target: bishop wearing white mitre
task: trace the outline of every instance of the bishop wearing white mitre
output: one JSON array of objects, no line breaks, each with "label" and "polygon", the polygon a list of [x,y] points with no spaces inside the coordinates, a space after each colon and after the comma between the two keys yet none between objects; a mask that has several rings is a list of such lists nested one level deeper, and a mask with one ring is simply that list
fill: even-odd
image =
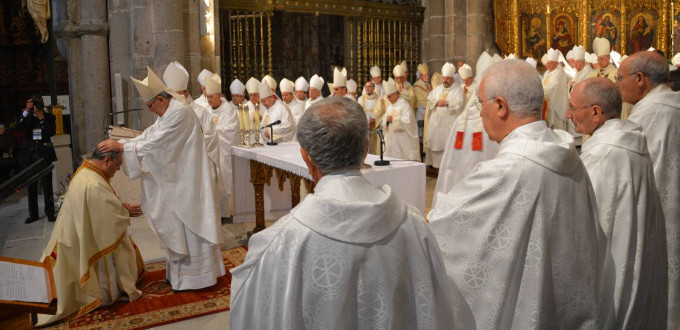
[{"label": "bishop wearing white mitre", "polygon": [[597,220],[595,198],[585,169],[574,146],[574,138],[565,131],[549,129],[540,118],[544,95],[539,74],[523,60],[507,59],[491,66],[481,81],[478,96],[483,124],[490,138],[500,144],[499,154],[493,159],[478,164],[472,172],[445,194],[439,193],[428,217],[444,259],[453,301],[454,329],[599,329],[600,311],[598,287],[605,264],[606,239]]},{"label": "bishop wearing white mitre", "polygon": [[297,113],[301,118],[302,113],[304,113],[304,103],[297,100],[295,96],[295,83],[285,78],[284,78],[279,82],[279,87],[281,91],[281,99],[285,105],[290,109],[293,119],[297,124],[297,120],[299,117],[295,118]]},{"label": "bishop wearing white mitre", "polygon": [[225,271],[220,251],[220,223],[210,170],[210,163],[205,147],[204,138],[196,116],[181,96],[165,86],[149,67],[147,82],[132,79],[142,99],[150,110],[158,115],[159,119],[139,136],[129,140],[107,140],[96,146],[102,151],[124,151],[122,168],[130,179],[140,178],[142,187],[141,204],[146,218],[166,249],[166,278],[174,290],[187,290],[204,288],[215,284],[217,277],[224,275]]},{"label": "bishop wearing white mitre", "polygon": [[289,107],[294,118],[296,125],[299,120],[303,114],[306,108],[306,104],[308,99],[307,96],[307,92],[309,87],[309,83],[307,81],[304,77],[301,76],[296,79],[294,86],[295,88],[294,93],[294,97],[295,95],[294,101],[302,105],[298,108],[299,107]]},{"label": "bishop wearing white mitre", "polygon": [[[272,141],[277,142],[287,142],[295,140],[295,123],[289,108],[269,89],[266,88],[270,85],[261,82],[259,90],[260,101],[262,105],[260,109],[262,112],[261,127],[263,128],[260,133],[261,139],[261,144]],[[273,125],[271,129],[265,127],[279,120],[279,124]],[[254,118],[252,111],[251,118]],[[273,138],[271,135],[273,131]]]},{"label": "bishop wearing white mitre", "polygon": [[477,164],[494,158],[498,152],[499,144],[491,140],[484,129],[480,112],[481,104],[479,104],[477,94],[478,82],[474,80],[471,66],[464,64],[457,70],[464,84],[460,87],[466,95],[466,103],[463,111],[458,117],[451,130],[441,163],[436,185],[434,198],[436,199],[437,193],[448,193],[456,183],[469,174]]},{"label": "bishop wearing white mitre", "polygon": [[323,99],[321,92],[324,84],[324,79],[320,77],[315,73],[310,79],[309,84],[309,97],[305,104],[305,111],[313,104]]},{"label": "bishop wearing white mitre", "polygon": [[221,83],[221,78],[216,74],[205,79],[205,89],[209,107],[207,111],[215,127],[219,140],[219,148],[220,170],[222,185],[219,196],[221,216],[228,217],[233,215],[232,201],[233,195],[233,182],[231,152],[231,147],[238,145],[240,136],[238,116],[237,108],[222,100]]},{"label": "bishop wearing white mitre", "polygon": [[408,160],[420,161],[418,131],[414,113],[408,102],[402,98],[393,80],[391,79],[383,84],[384,92],[389,103],[380,124],[385,136],[385,156]]},{"label": "bishop wearing white mitre", "polygon": [[548,123],[551,128],[564,130],[568,130],[568,123],[566,117],[566,110],[568,103],[568,89],[569,77],[559,65],[558,60],[559,60],[560,52],[551,48],[548,51],[545,64],[546,70],[542,80],[545,97],[548,103],[547,118]]},{"label": "bishop wearing white mitre", "polygon": [[163,79],[166,86],[172,89],[176,92],[184,97],[196,115],[201,126],[205,141],[206,146],[206,150],[211,161],[211,175],[217,192],[221,184],[221,176],[219,172],[220,163],[219,150],[219,140],[211,117],[208,113],[206,109],[197,102],[193,100],[187,88],[188,85],[189,75],[185,68],[179,62],[175,61],[170,63],[166,68],[163,75]]},{"label": "bishop wearing white mitre", "polygon": [[428,109],[426,109],[426,116],[428,124],[426,134],[423,139],[424,146],[423,147],[426,154],[426,164],[434,167],[439,168],[449,134],[459,114],[463,111],[465,100],[465,96],[460,86],[455,85],[453,77],[456,72],[455,68],[452,64],[447,62],[442,66],[442,85],[433,89],[428,98]]}]

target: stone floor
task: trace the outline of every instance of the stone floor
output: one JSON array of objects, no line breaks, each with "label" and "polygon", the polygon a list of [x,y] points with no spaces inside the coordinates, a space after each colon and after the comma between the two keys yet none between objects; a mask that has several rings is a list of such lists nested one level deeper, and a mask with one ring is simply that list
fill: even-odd
[{"label": "stone floor", "polygon": [[[24,224],[28,212],[26,191],[23,190],[3,202],[0,206],[0,256],[38,261],[54,227],[54,223],[48,222],[43,212],[42,196],[38,197],[41,219],[30,224]],[[162,245],[144,217],[132,218],[129,233],[137,244],[144,260],[148,263],[164,260],[165,253]],[[227,311],[157,327],[156,329],[225,329],[229,323],[229,311]],[[221,229],[223,241],[221,246],[222,250],[241,245],[247,245],[247,231],[252,230],[254,223],[237,223],[235,224],[223,224]],[[427,177],[426,184],[426,206],[429,211],[436,183],[436,178]],[[268,221],[267,226],[271,225],[274,221]]]}]

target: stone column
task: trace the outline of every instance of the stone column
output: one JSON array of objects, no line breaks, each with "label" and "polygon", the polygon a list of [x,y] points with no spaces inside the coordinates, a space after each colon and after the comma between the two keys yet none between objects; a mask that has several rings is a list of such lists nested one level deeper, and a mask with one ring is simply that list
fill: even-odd
[{"label": "stone column", "polygon": [[179,0],[155,0],[148,2],[150,3],[153,38],[154,38],[153,65],[152,69],[161,76],[168,63],[176,60],[183,61],[185,56],[184,21],[183,9],[185,1]]},{"label": "stone column", "polygon": [[61,0],[54,3],[61,13],[66,6],[67,17],[54,28],[56,38],[66,41],[67,55],[69,62],[69,88],[71,96],[71,119],[73,158],[75,163],[79,163],[81,155],[90,152],[98,142],[105,138],[104,125],[111,110],[110,95],[108,39],[107,10],[106,2],[85,0]]},{"label": "stone column", "polygon": [[199,97],[201,92],[197,77],[201,70],[201,54],[199,38],[200,32],[199,26],[200,22],[199,17],[199,6],[197,1],[193,0],[185,0],[184,9],[184,13],[185,49],[184,62],[180,61],[185,67],[189,73],[190,76],[188,89],[193,97]]},{"label": "stone column", "polygon": [[423,46],[422,61],[427,62],[432,72],[439,72],[444,62],[451,62],[455,65],[458,60],[462,60],[474,67],[481,52],[491,47],[493,42],[493,33],[489,26],[489,19],[491,15],[492,0],[422,0],[425,7],[422,35]]}]

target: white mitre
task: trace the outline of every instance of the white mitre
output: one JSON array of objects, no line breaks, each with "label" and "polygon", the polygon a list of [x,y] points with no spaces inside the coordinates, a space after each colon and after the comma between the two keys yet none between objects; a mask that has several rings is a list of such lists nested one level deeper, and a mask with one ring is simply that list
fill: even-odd
[{"label": "white mitre", "polygon": [[671,60],[671,63],[676,66],[680,66],[680,53],[676,53]]},{"label": "white mitre", "polygon": [[395,78],[404,76],[405,72],[404,73],[404,69],[401,65],[400,63],[393,68],[393,75]]},{"label": "white mitre", "polygon": [[130,78],[133,82],[143,101],[147,102],[151,100],[162,92],[166,92],[174,97],[178,99],[183,100],[184,98],[182,97],[173,90],[165,85],[161,79],[147,66],[147,77],[142,81],[136,79],[132,77]]},{"label": "white mitre", "polygon": [[610,54],[610,58],[611,62],[613,62],[617,68],[618,68],[621,61],[621,54],[615,51],[611,51]]},{"label": "white mitre", "polygon": [[345,68],[342,68],[342,70],[338,70],[337,66],[334,70],[333,75],[333,86],[338,87],[346,87],[347,77],[347,72]]},{"label": "white mitre", "polygon": [[605,38],[602,38],[596,37],[593,42],[593,50],[596,55],[599,56],[609,55],[611,51],[611,48],[609,40]]},{"label": "white mitre", "polygon": [[512,53],[508,55],[503,58],[504,59],[517,59],[517,56],[513,53]]},{"label": "white mitre", "polygon": [[442,67],[442,73],[441,71],[442,77],[454,77],[455,73],[456,73],[456,69],[454,65],[448,62],[446,62]]},{"label": "white mitre", "polygon": [[390,96],[391,95],[398,92],[396,85],[392,79],[390,77],[390,79],[382,84],[383,85],[383,89],[386,96]]},{"label": "white mitre", "polygon": [[532,58],[533,57],[529,57],[525,59],[525,62],[532,66],[535,70],[537,67],[537,63],[536,59]]},{"label": "white mitre", "polygon": [[246,90],[247,90],[249,94],[255,94],[259,93],[259,89],[260,81],[259,81],[253,77],[251,77],[246,83]]},{"label": "white mitre", "polygon": [[403,60],[400,64],[400,65],[405,73],[408,72],[408,66],[406,60]]},{"label": "white mitre", "polygon": [[267,83],[273,91],[274,90],[275,90],[277,86],[277,83],[274,78],[270,77],[269,75],[265,75],[262,80],[262,81]]},{"label": "white mitre", "polygon": [[244,95],[245,87],[245,86],[239,79],[235,79],[230,85],[230,93],[233,95]]},{"label": "white mitre", "polygon": [[206,94],[210,95],[211,94],[216,94],[221,93],[221,79],[218,74],[214,74],[210,77],[205,79],[205,86]]},{"label": "white mitre", "polygon": [[560,52],[552,48],[550,48],[547,53],[546,62],[550,62],[552,61],[556,62],[559,61],[560,53]]},{"label": "white mitre", "polygon": [[200,85],[203,86],[205,85],[205,79],[208,77],[212,76],[213,74],[212,72],[206,69],[203,69],[198,75],[197,79]]},{"label": "white mitre", "polygon": [[175,91],[183,91],[187,90],[188,83],[189,79],[189,75],[185,68],[178,62],[174,60],[174,62],[169,63],[164,72],[163,76],[163,80],[167,86]]},{"label": "white mitre", "polygon": [[305,91],[305,92],[308,90],[309,84],[304,77],[300,76],[300,77],[296,79],[295,84],[295,90],[298,91],[298,90]]},{"label": "white mitre", "polygon": [[356,92],[357,88],[358,87],[357,82],[352,79],[348,80],[347,81],[346,87],[348,92]]},{"label": "white mitre", "polygon": [[271,88],[271,85],[264,81],[259,84],[258,88],[259,94],[260,99],[265,99],[270,96],[274,94]]},{"label": "white mitre", "polygon": [[462,79],[466,79],[472,77],[472,68],[467,64],[463,64],[458,70],[458,72]]},{"label": "white mitre", "polygon": [[282,92],[293,93],[295,89],[295,86],[293,82],[285,78],[283,78],[280,82],[279,87],[281,91]]},{"label": "white mitre", "polygon": [[565,57],[567,60],[570,59],[574,59],[573,49],[568,51]]},{"label": "white mitre", "polygon": [[584,60],[585,58],[585,48],[581,46],[575,46],[572,48],[572,52],[574,60]]},{"label": "white mitre", "polygon": [[309,87],[312,88],[314,88],[320,91],[322,90],[324,83],[324,79],[320,77],[316,74],[314,74],[310,79],[309,83]]},{"label": "white mitre", "polygon": [[381,76],[381,71],[379,67],[378,66],[374,66],[370,68],[369,72],[372,78],[379,77]]}]

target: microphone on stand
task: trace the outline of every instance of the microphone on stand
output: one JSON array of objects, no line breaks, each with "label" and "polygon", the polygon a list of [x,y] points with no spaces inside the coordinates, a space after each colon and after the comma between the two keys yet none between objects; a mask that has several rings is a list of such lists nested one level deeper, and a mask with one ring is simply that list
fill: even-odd
[{"label": "microphone on stand", "polygon": [[277,125],[281,123],[281,120],[277,120],[273,122],[261,128],[261,129],[270,128],[270,141],[266,143],[268,144],[266,145],[276,145],[279,143],[274,142],[273,133],[273,126]]},{"label": "microphone on stand", "polygon": [[376,133],[378,134],[380,141],[380,160],[378,160],[374,161],[374,165],[379,166],[386,166],[390,165],[390,161],[387,161],[383,159],[384,150],[385,142],[383,132],[381,127],[376,128]]}]

